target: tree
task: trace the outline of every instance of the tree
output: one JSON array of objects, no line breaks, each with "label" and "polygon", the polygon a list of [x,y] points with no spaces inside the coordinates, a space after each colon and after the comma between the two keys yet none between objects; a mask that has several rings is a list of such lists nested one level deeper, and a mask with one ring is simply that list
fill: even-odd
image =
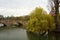
[{"label": "tree", "polygon": [[30,16],[30,20],[28,22],[26,29],[32,32],[36,33],[40,33],[44,31],[53,30],[54,28],[54,20],[52,16],[48,14],[47,13],[47,12],[42,9],[44,8],[41,8],[37,7],[36,9],[31,12]]},{"label": "tree", "polygon": [[48,0],[49,2],[48,6],[50,3],[51,12],[49,13],[54,14],[55,24],[56,29],[60,28],[59,27],[59,0]]}]

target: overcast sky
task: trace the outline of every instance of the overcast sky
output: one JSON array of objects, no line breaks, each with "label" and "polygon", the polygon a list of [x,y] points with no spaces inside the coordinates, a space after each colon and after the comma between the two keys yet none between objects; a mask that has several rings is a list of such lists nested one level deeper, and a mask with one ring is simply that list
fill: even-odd
[{"label": "overcast sky", "polygon": [[9,16],[13,15],[14,16],[20,16],[27,15],[35,8],[40,6],[44,8],[46,11],[47,9],[47,0],[0,0],[0,15]]}]

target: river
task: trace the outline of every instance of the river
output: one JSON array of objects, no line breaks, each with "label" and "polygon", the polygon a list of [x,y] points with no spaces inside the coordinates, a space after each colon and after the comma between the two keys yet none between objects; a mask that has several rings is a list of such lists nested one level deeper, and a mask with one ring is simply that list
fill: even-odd
[{"label": "river", "polygon": [[11,28],[13,29],[9,28],[11,29],[1,29],[0,32],[0,40],[60,40],[60,33],[54,34],[56,33],[52,34],[54,33],[50,33],[49,35],[44,36],[40,36],[30,33],[26,32],[26,30],[21,28]]}]

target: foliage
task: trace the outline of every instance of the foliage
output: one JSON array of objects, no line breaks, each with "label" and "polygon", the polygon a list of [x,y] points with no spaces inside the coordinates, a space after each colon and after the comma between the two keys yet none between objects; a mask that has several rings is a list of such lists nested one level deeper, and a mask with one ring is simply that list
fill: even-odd
[{"label": "foliage", "polygon": [[21,21],[28,21],[29,20],[29,16],[27,15],[25,16],[20,16],[19,19]]},{"label": "foliage", "polygon": [[24,17],[22,16],[20,16],[19,19],[20,21],[24,21]]},{"label": "foliage", "polygon": [[36,9],[31,12],[30,16],[30,20],[28,22],[26,29],[30,31],[35,33],[39,33],[43,31],[47,31],[50,30],[50,31],[54,29],[55,28],[54,25],[54,21],[53,17],[49,14],[47,14],[47,12],[42,9],[44,8],[39,8],[37,7]]},{"label": "foliage", "polygon": [[60,15],[59,13],[59,18],[58,23],[59,21],[59,27],[60,25]]}]

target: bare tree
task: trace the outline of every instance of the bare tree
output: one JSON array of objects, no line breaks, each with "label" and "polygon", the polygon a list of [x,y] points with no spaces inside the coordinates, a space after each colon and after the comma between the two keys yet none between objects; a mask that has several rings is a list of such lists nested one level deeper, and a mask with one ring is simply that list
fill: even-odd
[{"label": "bare tree", "polygon": [[51,14],[54,16],[55,22],[55,26],[57,30],[59,27],[59,21],[58,23],[59,17],[58,18],[59,12],[59,0],[48,0],[48,4],[50,9],[49,9]]}]

